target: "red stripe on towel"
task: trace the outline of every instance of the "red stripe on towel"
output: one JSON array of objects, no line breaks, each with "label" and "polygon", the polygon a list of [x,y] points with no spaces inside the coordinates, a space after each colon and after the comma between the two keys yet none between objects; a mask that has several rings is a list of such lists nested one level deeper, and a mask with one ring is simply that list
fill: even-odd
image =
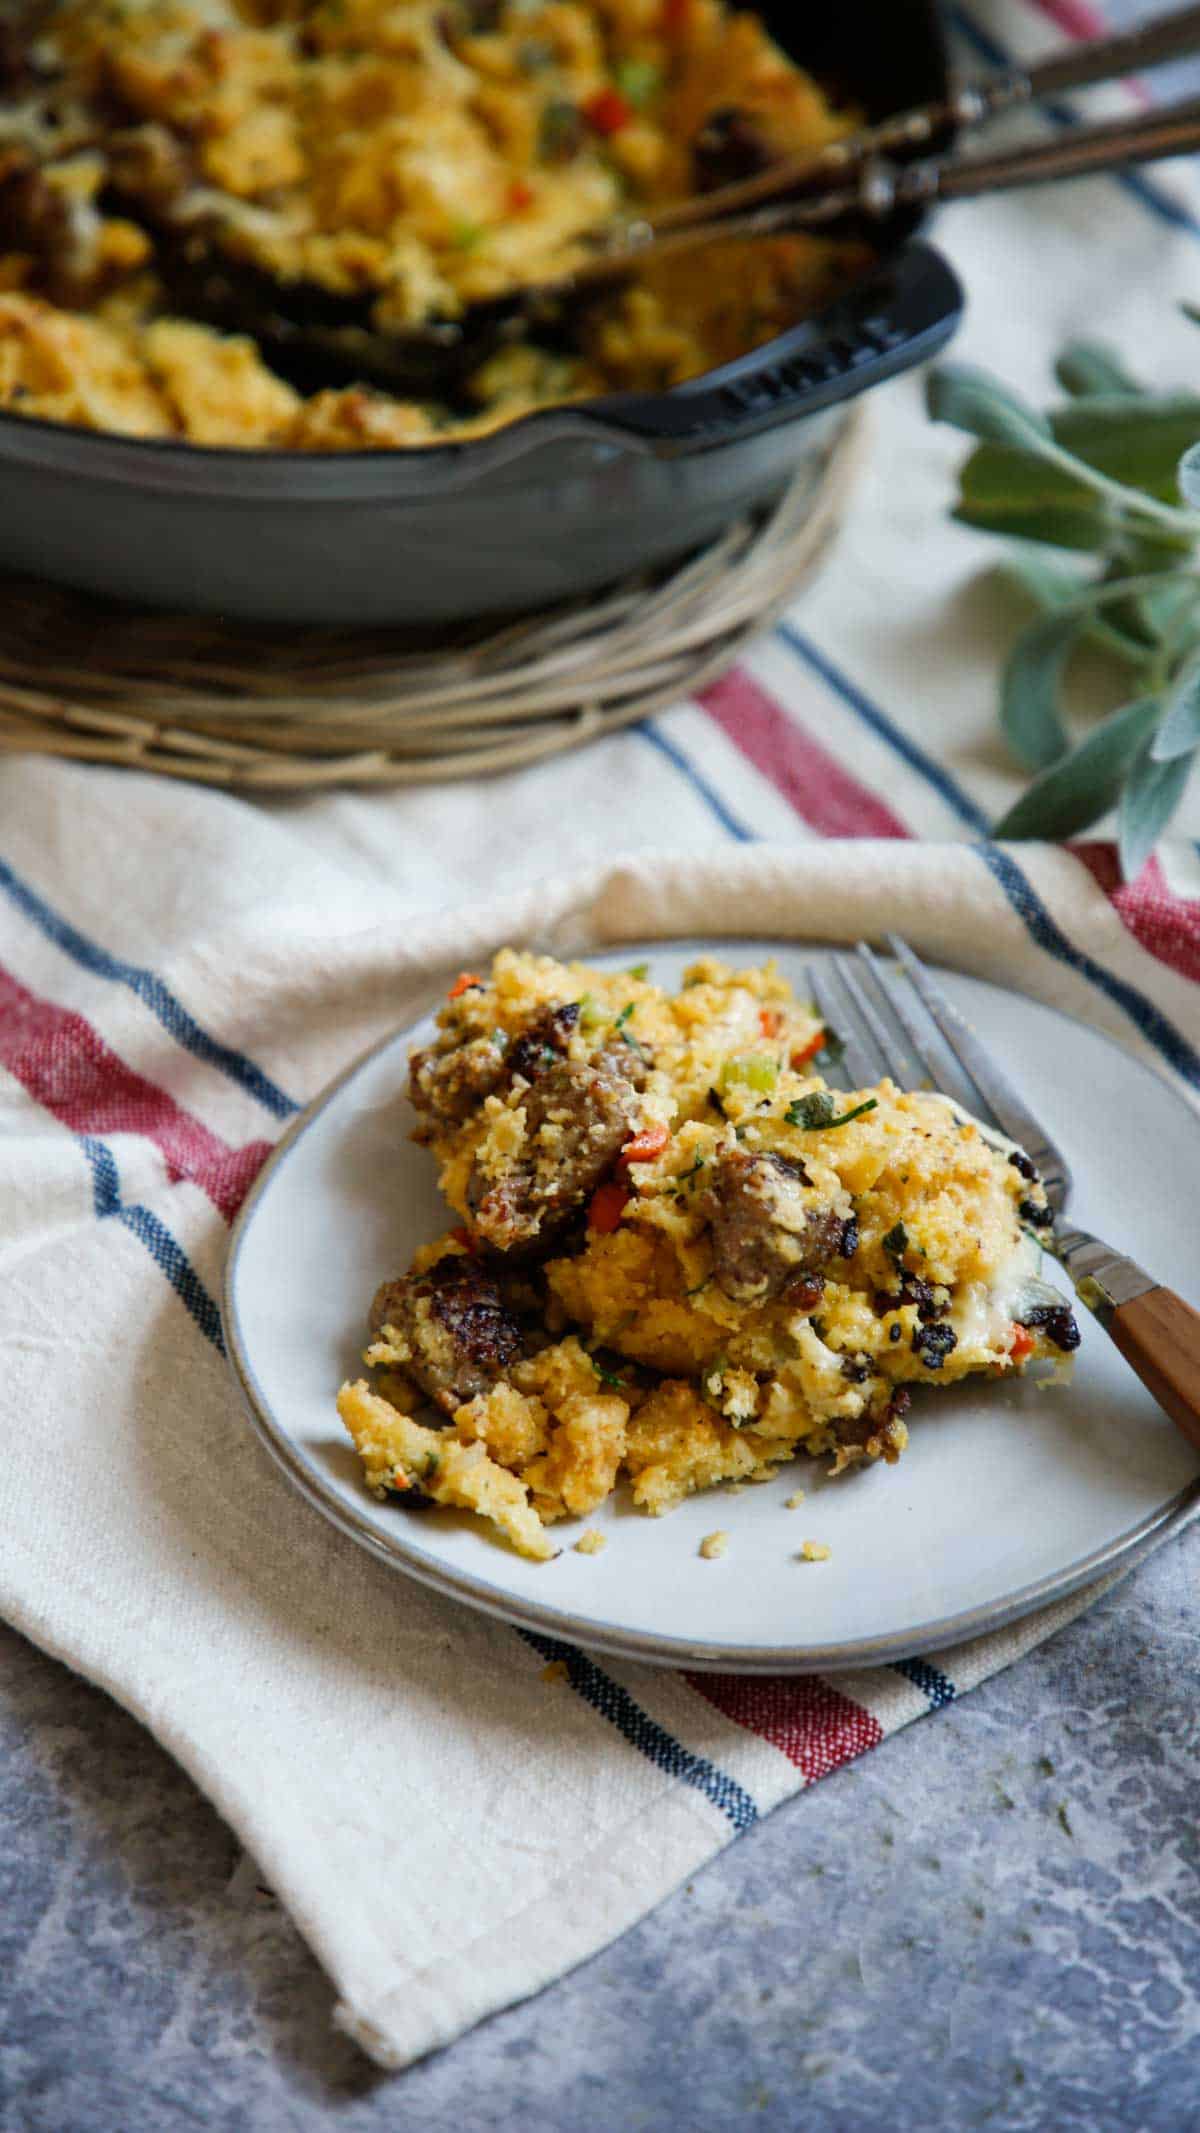
[{"label": "red stripe on towel", "polygon": [[1169,889],[1158,858],[1150,858],[1135,881],[1126,884],[1121,881],[1115,846],[1109,842],[1073,843],[1068,849],[1086,868],[1109,899],[1123,924],[1144,949],[1179,975],[1200,983],[1200,899],[1179,897]]},{"label": "red stripe on towel", "polygon": [[128,1067],[106,1044],[83,1017],[33,994],[0,968],[0,1061],[35,1101],[74,1133],[102,1135],[131,1132],[152,1141],[164,1158],[171,1183],[186,1178],[199,1185],[227,1220],[233,1217],[272,1145],[258,1140],[233,1149],[165,1093]]},{"label": "red stripe on towel", "polygon": [[1082,0],[1033,0],[1036,11],[1048,17],[1072,39],[1083,41],[1108,35],[1112,27],[1098,10]]},{"label": "red stripe on towel", "polygon": [[835,757],[809,735],[745,668],[736,668],[699,694],[696,700],[738,750],[782,794],[810,826],[824,836],[908,838],[908,829],[886,804],[845,770]]},{"label": "red stripe on towel", "polygon": [[778,1748],[811,1783],[879,1743],[884,1731],[878,1720],[818,1675],[796,1678],[687,1673],[683,1676],[693,1689],[725,1717]]}]

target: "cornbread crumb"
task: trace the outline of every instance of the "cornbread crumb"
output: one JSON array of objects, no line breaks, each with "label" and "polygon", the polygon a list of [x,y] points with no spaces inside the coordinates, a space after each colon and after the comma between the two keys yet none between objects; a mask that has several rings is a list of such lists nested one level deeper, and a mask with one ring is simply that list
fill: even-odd
[{"label": "cornbread crumb", "polygon": [[543,1682],[550,1683],[569,1680],[569,1670],[566,1663],[562,1660],[556,1660],[548,1663],[541,1671],[540,1678]]},{"label": "cornbread crumb", "polygon": [[811,1540],[807,1540],[802,1543],[800,1554],[805,1561],[821,1561],[828,1560],[831,1556],[831,1550],[827,1545]]},{"label": "cornbread crumb", "polygon": [[792,1509],[798,1508],[805,1500],[806,1492],[802,1489],[798,1489],[785,1501],[785,1508]]},{"label": "cornbread crumb", "polygon": [[718,1559],[724,1556],[728,1550],[729,1535],[727,1531],[719,1529],[705,1536],[700,1544],[699,1553],[702,1558],[709,1560]]},{"label": "cornbread crumb", "polygon": [[597,1529],[587,1529],[574,1545],[576,1552],[591,1556],[600,1553],[607,1545],[606,1536]]}]

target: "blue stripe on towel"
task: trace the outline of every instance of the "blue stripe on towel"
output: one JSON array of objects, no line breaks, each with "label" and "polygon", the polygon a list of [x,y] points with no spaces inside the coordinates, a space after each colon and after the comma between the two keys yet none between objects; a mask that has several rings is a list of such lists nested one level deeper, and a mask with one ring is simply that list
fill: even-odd
[{"label": "blue stripe on towel", "polygon": [[986,844],[976,847],[979,857],[991,872],[1037,945],[1083,976],[1130,1017],[1139,1031],[1177,1072],[1195,1086],[1200,1087],[1200,1053],[1142,991],[1107,970],[1071,943],[1009,853],[996,845]]},{"label": "blue stripe on towel", "polygon": [[[1127,981],[1110,972],[1068,939],[1009,852],[986,840],[972,847],[988,868],[1037,947],[1080,974],[1123,1011],[1168,1064],[1192,1084],[1200,1088],[1200,1053],[1148,996]],[[783,624],[778,631],[800,658],[878,735],[939,793],[960,818],[986,834],[988,818],[946,769],[931,758],[794,626]]]},{"label": "blue stripe on towel", "polygon": [[733,813],[711,784],[679,746],[672,741],[651,721],[646,721],[634,729],[682,774],[710,811],[732,837],[741,842],[759,841],[756,833],[747,828]]},{"label": "blue stripe on towel", "polygon": [[204,1335],[223,1357],[226,1352],[218,1307],[173,1234],[151,1210],[139,1204],[129,1205],[121,1199],[116,1161],[106,1143],[92,1136],[78,1136],[78,1143],[91,1169],[94,1210],[98,1219],[117,1218],[144,1246]]},{"label": "blue stripe on towel", "polygon": [[92,940],[54,910],[7,862],[0,858],[0,888],[42,934],[86,970],[131,989],[181,1047],[238,1084],[276,1118],[289,1118],[301,1107],[244,1054],[217,1041],[202,1028],[164,982],[150,970],[118,958]]},{"label": "blue stripe on towel", "polygon": [[915,1658],[895,1663],[893,1670],[906,1678],[926,1696],[932,1709],[938,1709],[955,1700],[957,1690],[949,1677],[923,1659]]},{"label": "blue stripe on towel", "polygon": [[986,814],[949,772],[914,741],[823,652],[791,623],[781,623],[777,633],[792,651],[928,784],[939,793],[947,806],[968,826],[986,835],[989,825]]},{"label": "blue stripe on towel", "polygon": [[572,1688],[659,1770],[699,1791],[725,1815],[737,1833],[745,1830],[758,1820],[758,1810],[751,1796],[729,1775],[704,1758],[693,1754],[650,1717],[621,1685],[610,1679],[592,1659],[571,1645],[524,1629],[519,1634],[545,1659],[564,1663]]}]

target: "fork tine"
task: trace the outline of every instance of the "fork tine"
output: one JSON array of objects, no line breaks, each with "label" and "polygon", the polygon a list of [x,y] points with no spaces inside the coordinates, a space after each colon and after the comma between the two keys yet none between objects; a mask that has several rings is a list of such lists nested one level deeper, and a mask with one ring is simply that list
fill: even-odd
[{"label": "fork tine", "polygon": [[888,1029],[879,1016],[860,981],[852,959],[847,955],[839,954],[831,957],[831,967],[838,981],[840,992],[848,1003],[868,1070],[861,1085],[872,1083],[887,1075],[896,1077],[903,1072],[904,1063]]},{"label": "fork tine", "polygon": [[1060,1209],[1071,1187],[1071,1173],[1066,1160],[956,1008],[946,998],[912,950],[900,937],[889,933],[888,944],[957,1064],[978,1092],[987,1115],[994,1120],[1002,1132],[1025,1151],[1038,1169],[1052,1204]]},{"label": "fork tine", "polygon": [[[840,1074],[847,1087],[855,1089],[870,1085],[879,1075],[869,1031],[862,1025],[853,1001],[839,1005],[840,989],[832,989],[827,971],[819,976],[811,965],[807,975],[814,1002],[826,1026],[835,1030],[842,1038],[844,1050]],[[837,966],[834,958],[830,968]]]},{"label": "fork tine", "polygon": [[[919,1087],[922,1076],[936,1084],[936,1071],[910,1018],[902,1013],[891,989],[886,983],[874,952],[866,941],[856,943],[856,954],[884,1008],[888,1010],[912,1047],[915,1058],[909,1056],[897,1038],[892,1038],[890,1072],[902,1089]],[[885,1017],[879,1016],[880,1024],[886,1027]],[[869,993],[871,988],[864,984],[864,990]]]},{"label": "fork tine", "polygon": [[[948,1090],[947,1065],[955,1066],[954,1055],[943,1042],[944,1057],[939,1057],[930,1044],[930,1030],[938,1037],[936,1026],[926,1015],[927,1027],[922,1027],[910,1007],[901,987],[891,980],[873,951],[865,942],[859,942],[857,950],[878,994],[905,1034],[925,1084],[935,1090]],[[983,1101],[974,1083],[964,1077],[960,1077],[970,1108]],[[922,1085],[914,1068],[903,1085],[913,1089]],[[991,1124],[998,1127],[1000,1122],[989,1114]]]},{"label": "fork tine", "polygon": [[806,971],[807,984],[811,999],[826,1028],[836,1031],[841,1040],[843,1048],[841,1060],[831,1071],[832,1078],[836,1078],[848,1089],[859,1085],[857,1078],[864,1063],[855,1031],[847,1027],[844,1015],[839,1015],[830,1004],[834,996],[825,978],[810,963]]}]

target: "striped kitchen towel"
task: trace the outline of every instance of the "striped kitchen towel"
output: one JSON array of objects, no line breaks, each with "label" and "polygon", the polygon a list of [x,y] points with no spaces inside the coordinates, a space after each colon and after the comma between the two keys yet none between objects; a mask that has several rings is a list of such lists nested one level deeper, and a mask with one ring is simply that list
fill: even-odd
[{"label": "striped kitchen towel", "polygon": [[[680,1676],[558,1649],[443,1601],[357,1551],[300,1502],[259,1450],[227,1372],[217,1297],[229,1222],[275,1137],[325,1080],[495,942],[563,931],[594,942],[727,931],[840,939],[898,924],[923,951],[1050,1000],[1123,1040],[1200,1102],[1200,798],[1186,803],[1181,836],[1130,885],[1120,885],[1107,837],[1065,849],[992,845],[987,826],[1018,788],[994,731],[995,668],[1013,621],[977,579],[991,546],[945,519],[961,439],[927,425],[914,379],[873,395],[875,448],[834,558],[793,615],[704,696],[601,745],[491,784],[249,800],[35,758],[8,763],[0,793],[0,1311],[5,1363],[0,1609],[32,1639],[110,1690],[177,1756],[237,1831],[331,1973],[344,2024],[382,2065],[401,2065],[593,1952],[771,1806],[1014,1659],[1086,1603],[1086,1596],[933,1660],[827,1681]],[[1190,165],[955,209],[938,226],[971,296],[960,352],[1041,396],[1061,341],[1102,328],[1151,379],[1188,382],[1200,343],[1179,302],[1200,300],[1200,191]],[[967,56],[988,62],[1091,26],[1080,0],[980,2],[951,11]]]},{"label": "striped kitchen towel", "polygon": [[[1194,982],[1124,927],[1087,865],[1057,850],[873,839],[641,856],[422,920],[297,852],[290,875],[244,811],[149,787],[153,829],[128,853],[138,794],[114,775],[23,763],[0,885],[0,1037],[6,1418],[0,1606],[11,1623],[121,1699],[187,1767],[237,1833],[332,1975],[342,2023],[382,2065],[401,2065],[596,1950],[773,1805],[1008,1663],[1088,1603],[1087,1593],[954,1652],[830,1680],[688,1674],[605,1660],[472,1614],[367,1557],[295,1496],[259,1447],[227,1370],[217,1297],[228,1223],[282,1124],[339,1066],[503,941],[567,939],[587,947],[716,932],[837,939],[900,925],[919,948],[1048,998],[1122,1036],[1195,1100],[1200,1090]],[[1166,902],[1194,959],[1198,912]]]}]

